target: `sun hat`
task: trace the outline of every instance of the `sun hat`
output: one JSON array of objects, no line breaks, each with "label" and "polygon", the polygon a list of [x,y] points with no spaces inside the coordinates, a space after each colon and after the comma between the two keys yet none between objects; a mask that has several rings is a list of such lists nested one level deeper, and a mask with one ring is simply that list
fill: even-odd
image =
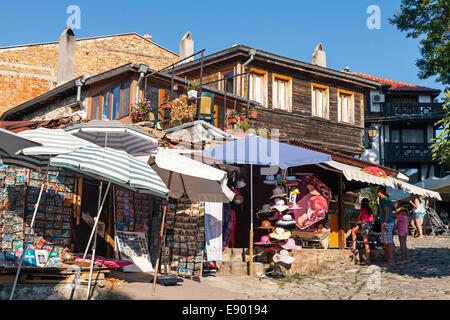
[{"label": "sun hat", "polygon": [[272,185],[277,183],[274,176],[272,175],[267,175],[265,181],[264,179],[264,184],[270,184]]},{"label": "sun hat", "polygon": [[279,240],[286,240],[291,237],[291,232],[286,230],[285,229],[281,227],[277,227],[273,232],[269,234],[270,237]]},{"label": "sun hat", "polygon": [[269,213],[273,210],[272,209],[270,204],[264,204],[261,209],[257,212],[256,213],[256,214],[265,213]]},{"label": "sun hat", "polygon": [[273,260],[275,263],[280,262],[286,263],[287,264],[291,264],[294,260],[295,262],[295,258],[290,256],[288,251],[283,249],[278,253],[273,256]]},{"label": "sun hat", "polygon": [[277,183],[283,184],[286,183],[286,179],[282,179],[281,176],[281,174],[277,174],[276,179]]},{"label": "sun hat", "polygon": [[239,194],[235,196],[233,200],[233,202],[237,205],[243,204],[242,203],[244,199],[242,195]]},{"label": "sun hat", "polygon": [[260,229],[270,229],[272,231],[276,228],[272,226],[270,221],[268,220],[264,220],[261,222],[261,226],[257,228]]},{"label": "sun hat", "polygon": [[292,217],[292,216],[288,214],[284,214],[286,215],[283,215],[282,219],[276,222],[276,225],[283,226],[288,226],[296,224],[296,222]]},{"label": "sun hat", "polygon": [[275,244],[270,241],[270,237],[266,235],[265,235],[263,236],[262,236],[259,242],[256,242],[253,244],[258,245],[270,245]]},{"label": "sun hat", "polygon": [[289,238],[284,244],[281,244],[281,246],[283,249],[290,250],[301,250],[302,248],[302,247],[295,244],[295,240],[293,238]]},{"label": "sun hat", "polygon": [[283,197],[287,195],[282,188],[278,187],[277,186],[274,190],[273,188],[273,194],[270,198],[270,199],[278,197],[278,198]]},{"label": "sun hat", "polygon": [[295,176],[288,176],[286,179],[286,186],[291,186],[298,185],[298,182]]},{"label": "sun hat", "polygon": [[290,208],[286,205],[285,204],[283,200],[279,200],[279,202],[278,200],[274,206],[272,206],[272,209],[275,209],[279,211],[280,212],[282,212]]},{"label": "sun hat", "polygon": [[241,189],[239,188],[244,188],[246,185],[245,181],[241,178],[241,179],[238,180],[236,184],[236,188]]}]

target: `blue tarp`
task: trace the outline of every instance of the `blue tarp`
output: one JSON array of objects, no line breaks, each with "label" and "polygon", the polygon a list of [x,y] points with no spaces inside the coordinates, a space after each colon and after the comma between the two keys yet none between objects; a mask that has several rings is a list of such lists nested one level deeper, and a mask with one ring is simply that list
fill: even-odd
[{"label": "blue tarp", "polygon": [[250,136],[207,149],[203,151],[204,153],[224,162],[224,163],[249,164],[267,166],[277,165],[282,169],[298,166],[318,163],[332,160],[330,155],[287,144],[276,141],[255,136]]}]

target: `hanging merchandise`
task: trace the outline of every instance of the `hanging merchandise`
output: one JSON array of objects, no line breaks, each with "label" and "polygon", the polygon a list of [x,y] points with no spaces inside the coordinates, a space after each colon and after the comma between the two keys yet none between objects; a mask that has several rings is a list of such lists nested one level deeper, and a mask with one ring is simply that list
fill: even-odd
[{"label": "hanging merchandise", "polygon": [[261,226],[257,228],[260,229],[267,229],[271,231],[272,231],[276,228],[272,226],[270,221],[266,220],[264,220],[261,222]]},{"label": "hanging merchandise", "polygon": [[174,206],[168,207],[165,232],[166,232],[165,241],[166,251],[165,249],[166,260],[169,266],[169,273],[192,277],[198,279],[200,275],[204,249],[205,237],[205,206],[204,202],[195,202],[191,203],[187,202],[179,202]]},{"label": "hanging merchandise", "polygon": [[277,181],[276,181],[274,176],[272,175],[267,175],[265,181],[264,179],[264,184],[274,185],[277,184]]},{"label": "hanging merchandise", "polygon": [[289,226],[297,224],[296,223],[295,219],[294,221],[291,215],[287,214],[286,214],[284,215],[283,215],[282,219],[276,222],[276,225],[279,226],[284,226],[282,227]]},{"label": "hanging merchandise", "polygon": [[289,250],[300,250],[303,248],[300,246],[296,245],[295,240],[293,238],[289,238],[285,243],[279,245],[284,249]]},{"label": "hanging merchandise", "polygon": [[245,187],[246,185],[246,184],[242,178],[240,178],[236,183],[236,188],[240,189]]},{"label": "hanging merchandise", "polygon": [[275,239],[278,240],[286,240],[291,237],[291,232],[286,230],[285,229],[281,227],[277,227],[273,232],[269,234],[270,237]]},{"label": "hanging merchandise", "polygon": [[270,241],[270,237],[266,235],[263,236],[262,236],[259,242],[256,242],[253,244],[257,245],[261,245],[265,246],[277,244]]},{"label": "hanging merchandise", "polygon": [[134,263],[132,265],[128,265],[123,267],[123,271],[128,272],[153,272],[153,269],[148,248],[148,241],[145,233],[141,232],[137,232],[117,231],[116,234],[118,246],[119,251],[121,259],[126,260],[132,261]]},{"label": "hanging merchandise", "polygon": [[229,247],[230,244],[232,248],[235,244],[235,239],[234,237],[236,225],[236,216],[235,211],[231,208],[231,204],[230,203],[226,203],[224,204],[223,205],[223,229],[222,227],[223,233],[223,247],[225,248]]},{"label": "hanging merchandise", "polygon": [[150,215],[150,196],[131,192],[127,190],[124,190],[119,188],[115,188],[116,221],[116,230],[120,231],[139,232],[147,233],[149,229]]},{"label": "hanging merchandise", "polygon": [[284,249],[278,253],[273,256],[273,261],[276,263],[281,262],[286,264],[290,264],[295,261],[295,258],[290,256],[288,251]]},{"label": "hanging merchandise", "polygon": [[282,212],[290,208],[289,207],[289,206],[285,204],[283,200],[278,200],[274,206],[272,206],[272,209],[275,209],[281,213]]},{"label": "hanging merchandise", "polygon": [[286,179],[286,187],[292,187],[298,185],[298,182],[295,176],[288,176]]},{"label": "hanging merchandise", "polygon": [[287,195],[281,187],[275,187],[277,188],[273,189],[273,194],[270,198],[270,199],[277,198],[285,197]]},{"label": "hanging merchandise", "polygon": [[223,204],[215,202],[205,202],[205,229],[206,245],[207,261],[215,261],[217,262],[222,261],[222,220]]}]

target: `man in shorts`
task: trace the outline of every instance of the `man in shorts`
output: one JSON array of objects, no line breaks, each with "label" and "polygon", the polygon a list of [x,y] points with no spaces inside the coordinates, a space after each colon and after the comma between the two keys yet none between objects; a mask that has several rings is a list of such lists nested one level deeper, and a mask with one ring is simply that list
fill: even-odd
[{"label": "man in shorts", "polygon": [[394,221],[393,206],[385,187],[381,186],[378,189],[379,205],[380,211],[380,221],[382,225],[381,232],[381,242],[383,242],[386,259],[387,260],[386,265],[391,265],[394,261],[394,242],[393,237]]}]

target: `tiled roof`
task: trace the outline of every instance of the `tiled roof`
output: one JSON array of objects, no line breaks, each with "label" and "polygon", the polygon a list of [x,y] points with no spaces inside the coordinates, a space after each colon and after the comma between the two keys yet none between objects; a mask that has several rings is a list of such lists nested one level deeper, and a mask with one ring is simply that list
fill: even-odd
[{"label": "tiled roof", "polygon": [[440,90],[416,85],[399,81],[393,80],[388,79],[360,73],[353,72],[352,74],[363,78],[379,82],[379,83],[392,86],[387,90],[392,91],[411,91],[432,92],[440,92]]}]

